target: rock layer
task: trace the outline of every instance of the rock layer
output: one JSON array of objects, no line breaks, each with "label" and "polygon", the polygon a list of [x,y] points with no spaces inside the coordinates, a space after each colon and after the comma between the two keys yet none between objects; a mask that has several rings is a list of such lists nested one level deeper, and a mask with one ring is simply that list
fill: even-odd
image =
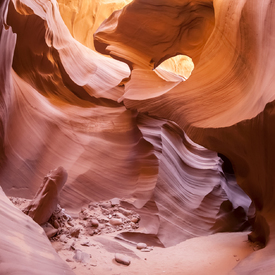
[{"label": "rock layer", "polygon": [[[222,162],[217,152],[229,159],[232,163],[238,184],[252,200],[257,211],[251,240],[266,243],[270,242],[265,251],[272,248],[274,229],[273,177],[272,170],[274,162],[272,136],[274,88],[274,21],[272,17],[274,6],[272,1],[205,0],[201,1],[156,0],[152,1],[135,0],[121,10],[114,12],[99,28],[95,34],[95,48],[102,53],[110,55],[116,59],[107,58],[82,45],[76,38],[92,48],[92,43],[85,42],[78,24],[78,14],[73,21],[67,20],[76,15],[73,11],[65,19],[63,10],[69,7],[79,7],[79,17],[82,12],[79,1],[66,5],[59,0],[64,20],[73,24],[67,28],[60,14],[57,2],[53,0],[14,0],[1,2],[0,59],[1,63],[0,128],[1,185],[8,195],[31,198],[39,187],[42,176],[54,167],[63,166],[68,172],[68,181],[60,195],[61,205],[72,211],[89,202],[118,198],[122,199],[138,211],[141,218],[139,235],[132,238],[151,238],[165,246],[170,246],[189,238],[224,231],[237,231],[247,228],[250,200],[236,184],[234,176],[228,177],[222,169]],[[158,66],[166,59],[182,53],[192,58],[195,67],[189,78],[168,71]],[[96,19],[93,24],[93,28],[99,23]],[[83,7],[88,3],[83,0]]]}]

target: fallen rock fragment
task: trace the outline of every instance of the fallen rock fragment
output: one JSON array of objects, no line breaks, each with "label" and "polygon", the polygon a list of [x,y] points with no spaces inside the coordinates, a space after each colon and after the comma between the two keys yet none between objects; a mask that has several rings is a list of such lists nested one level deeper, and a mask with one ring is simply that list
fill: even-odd
[{"label": "fallen rock fragment", "polygon": [[124,208],[121,207],[117,210],[119,210],[119,212],[126,216],[128,216],[132,214],[132,211],[130,210],[128,210]]},{"label": "fallen rock fragment", "polygon": [[66,243],[67,243],[68,239],[66,235],[64,234],[59,237],[59,241]]},{"label": "fallen rock fragment", "polygon": [[109,201],[105,201],[107,202],[103,202],[99,204],[101,207],[108,209],[112,207],[111,202]]},{"label": "fallen rock fragment", "polygon": [[142,247],[141,252],[151,252],[153,250],[149,248],[143,248]]},{"label": "fallen rock fragment", "polygon": [[121,254],[115,254],[115,261],[124,265],[128,265],[126,266],[130,265],[131,262],[129,258],[128,257]]},{"label": "fallen rock fragment", "polygon": [[33,200],[26,207],[23,212],[28,215],[36,222],[41,225],[47,222],[50,218],[57,206],[59,194],[65,183],[67,179],[67,174],[66,170],[62,167],[58,167],[57,169],[51,171],[45,176],[43,181]]},{"label": "fallen rock fragment", "polygon": [[113,207],[120,204],[120,199],[118,198],[114,198],[110,200],[111,204],[112,208]]},{"label": "fallen rock fragment", "polygon": [[109,219],[111,220],[109,221],[111,225],[115,226],[120,225],[124,224],[123,223],[122,219],[118,218],[111,218],[113,219]]},{"label": "fallen rock fragment", "polygon": [[53,237],[57,234],[58,230],[59,229],[54,228],[51,224],[47,223],[46,223],[41,226],[44,230],[46,234],[49,239]]},{"label": "fallen rock fragment", "polygon": [[147,248],[147,244],[145,243],[138,243],[136,247],[136,248],[140,250],[143,249]]},{"label": "fallen rock fragment", "polygon": [[69,232],[72,238],[73,237],[78,238],[80,233],[80,228],[78,227],[73,227],[71,228],[70,228]]},{"label": "fallen rock fragment", "polygon": [[91,222],[91,226],[94,227],[98,227],[99,225],[99,221],[96,219],[92,219]]},{"label": "fallen rock fragment", "polygon": [[74,254],[73,259],[77,262],[85,263],[89,263],[90,261],[91,255],[87,253],[83,252],[80,250],[76,250],[75,252],[75,256]]}]

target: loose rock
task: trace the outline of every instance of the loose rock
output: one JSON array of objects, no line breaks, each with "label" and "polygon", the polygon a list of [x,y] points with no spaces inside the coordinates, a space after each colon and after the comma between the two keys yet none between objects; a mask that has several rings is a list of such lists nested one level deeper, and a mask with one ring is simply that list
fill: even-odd
[{"label": "loose rock", "polygon": [[136,248],[140,250],[143,249],[147,248],[147,244],[145,243],[138,243],[136,247]]},{"label": "loose rock", "polygon": [[42,227],[44,230],[48,238],[51,238],[57,234],[58,230],[54,228],[51,224],[47,223],[42,226]]},{"label": "loose rock", "polygon": [[78,228],[72,227],[72,229],[71,227],[69,231],[71,236],[74,237],[78,238],[80,233],[80,228]]},{"label": "loose rock", "polygon": [[113,219],[109,219],[111,220],[109,221],[111,225],[115,225],[114,226],[118,225],[122,225],[123,223],[122,219],[118,218],[111,218]]},{"label": "loose rock", "polygon": [[119,212],[126,216],[128,216],[132,214],[132,211],[130,210],[125,209],[121,207],[119,208]]},{"label": "loose rock", "polygon": [[115,206],[120,204],[120,199],[116,198],[114,198],[110,200],[112,206]]},{"label": "loose rock", "polygon": [[123,255],[119,254],[115,254],[115,261],[124,265],[128,265],[126,266],[130,265],[131,262],[129,258]]},{"label": "loose rock", "polygon": [[73,258],[76,262],[87,263],[91,262],[90,261],[91,255],[87,253],[80,251],[82,250],[77,250],[76,249],[75,254]]},{"label": "loose rock", "polygon": [[98,227],[99,225],[99,221],[96,219],[92,219],[91,222],[91,226],[94,227]]}]

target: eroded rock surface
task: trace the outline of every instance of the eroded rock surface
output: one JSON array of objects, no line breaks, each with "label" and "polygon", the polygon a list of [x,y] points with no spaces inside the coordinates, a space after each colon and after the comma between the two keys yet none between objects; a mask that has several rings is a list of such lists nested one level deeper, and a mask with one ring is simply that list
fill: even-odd
[{"label": "eroded rock surface", "polygon": [[49,221],[50,218],[57,207],[60,192],[64,185],[67,179],[67,173],[63,167],[59,167],[54,170],[50,171],[44,178],[43,182],[40,187],[32,201],[23,209],[23,212],[32,218],[36,222],[41,225]]},{"label": "eroded rock surface", "polygon": [[[254,220],[254,227],[250,239],[267,245],[265,249],[255,252],[262,260],[258,266],[253,254],[235,270],[255,272],[260,268],[272,271],[273,265],[271,258],[264,259],[274,247],[274,200],[273,183],[274,151],[273,136],[275,40],[274,6],[273,1],[243,0],[209,1],[174,0],[96,1],[92,2],[82,1],[57,1],[3,0],[0,5],[0,107],[0,169],[1,185],[8,196],[32,198],[39,187],[43,175],[53,167],[63,166],[68,172],[68,180],[59,197],[63,208],[76,211],[91,201],[107,201],[113,198],[123,199],[127,209],[138,213],[139,217],[131,217],[130,223],[139,223],[139,232],[122,235],[129,240],[147,243],[150,239],[163,246],[172,246],[184,240],[217,232],[248,230],[248,220]],[[179,72],[159,67],[162,61],[179,54],[189,56],[195,66],[189,79]],[[45,222],[52,211],[51,206],[36,217],[34,209],[39,213],[39,196],[48,192],[46,185],[41,187],[33,204],[28,210],[38,223]],[[235,174],[228,176],[222,168],[222,161],[216,153],[222,154],[231,161]],[[108,218],[113,227],[118,225],[129,216],[126,211],[115,217]],[[104,15],[97,15],[105,5],[107,19],[98,27]],[[100,230],[100,223],[90,220],[93,230]],[[111,55],[112,59],[95,52],[93,46],[101,53]],[[91,9],[92,19],[88,20],[86,9]],[[106,212],[113,207],[112,202],[105,206]],[[254,218],[251,203],[250,198],[257,212]],[[81,219],[89,219],[82,210]],[[97,28],[92,44],[91,36]],[[54,187],[55,193],[60,193],[58,187]]]}]

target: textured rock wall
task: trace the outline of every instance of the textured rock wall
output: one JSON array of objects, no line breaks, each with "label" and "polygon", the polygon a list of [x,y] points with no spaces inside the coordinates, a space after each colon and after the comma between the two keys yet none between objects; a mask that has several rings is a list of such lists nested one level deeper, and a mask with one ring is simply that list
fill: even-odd
[{"label": "textured rock wall", "polygon": [[[63,166],[68,172],[68,180],[60,196],[62,206],[72,210],[79,208],[85,203],[119,197],[136,207],[144,221],[140,234],[155,234],[166,247],[192,237],[206,235],[221,231],[235,231],[247,228],[247,215],[251,201],[238,186],[233,176],[228,177],[222,169],[222,162],[217,153],[221,153],[231,161],[239,185],[253,201],[257,211],[252,239],[267,243],[271,240],[265,251],[272,248],[274,206],[272,169],[274,165],[272,120],[273,116],[273,103],[266,104],[274,100],[274,38],[273,2],[227,0],[223,1],[158,0],[150,1],[78,1],[15,0],[1,2],[0,58],[1,104],[0,122],[1,186],[8,195],[32,198],[36,192],[44,175],[53,168]],[[173,60],[168,66],[159,66],[164,61],[177,55],[185,55],[190,57],[183,68],[188,68],[187,72],[178,73],[186,69],[172,69]],[[95,52],[94,48],[103,54],[110,55],[113,59]],[[97,28],[93,42],[91,36]],[[122,10],[111,12],[126,5]],[[98,27],[104,18],[110,16],[106,20]]]}]

